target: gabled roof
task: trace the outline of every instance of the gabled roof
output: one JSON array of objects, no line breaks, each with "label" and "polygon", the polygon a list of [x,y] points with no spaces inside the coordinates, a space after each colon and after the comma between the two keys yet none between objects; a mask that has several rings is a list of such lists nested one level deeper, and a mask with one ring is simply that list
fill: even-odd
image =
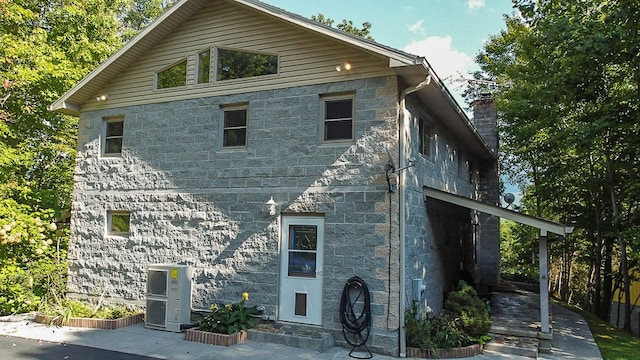
[{"label": "gabled roof", "polygon": [[439,116],[452,130],[461,135],[466,144],[471,146],[477,153],[491,159],[495,156],[471,124],[467,116],[435,73],[424,57],[417,56],[350,34],[257,0],[180,0],[128,42],[119,50],[49,106],[49,110],[76,116],[80,114],[80,106],[94,97],[99,91],[162,40],[192,16],[212,1],[220,1],[245,7],[272,17],[276,19],[342,43],[356,49],[389,59],[389,67],[397,73],[403,85],[409,87],[420,83],[429,75],[432,79],[432,85],[424,88],[416,93],[423,101],[427,100],[435,115]]}]

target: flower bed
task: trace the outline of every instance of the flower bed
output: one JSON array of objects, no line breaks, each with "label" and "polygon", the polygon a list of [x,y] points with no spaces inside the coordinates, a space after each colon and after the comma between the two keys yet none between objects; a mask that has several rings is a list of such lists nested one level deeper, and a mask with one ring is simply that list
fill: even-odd
[{"label": "flower bed", "polygon": [[87,328],[102,329],[112,330],[123,327],[144,322],[144,314],[135,314],[115,319],[84,318],[69,318],[63,325],[62,318],[58,316],[50,316],[39,313],[36,316],[34,321],[39,323],[51,325]]},{"label": "flower bed", "polygon": [[247,340],[247,331],[242,331],[231,334],[230,335],[210,332],[206,331],[201,331],[197,328],[193,328],[185,330],[185,340],[188,341],[197,342],[207,344],[223,346],[227,347],[233,345],[243,342]]},{"label": "flower bed", "polygon": [[474,344],[464,347],[457,348],[437,349],[433,349],[407,348],[407,357],[420,358],[442,358],[440,359],[459,358],[472,357],[477,355],[482,352],[482,345],[478,344]]}]

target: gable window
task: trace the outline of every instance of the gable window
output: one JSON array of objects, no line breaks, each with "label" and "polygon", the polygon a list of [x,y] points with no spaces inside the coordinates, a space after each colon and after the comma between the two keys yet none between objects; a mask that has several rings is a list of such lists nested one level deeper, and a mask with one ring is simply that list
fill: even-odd
[{"label": "gable window", "polygon": [[211,55],[211,51],[209,50],[198,53],[198,65],[197,84],[207,83],[211,82],[210,81],[210,75]]},{"label": "gable window", "polygon": [[434,142],[433,139],[433,131],[431,125],[424,119],[420,117],[419,124],[419,128],[420,154],[424,155],[428,159],[432,159],[432,152],[433,154],[432,147]]},{"label": "gable window", "polygon": [[222,146],[224,148],[229,148],[246,147],[247,143],[247,106],[243,107],[231,107],[223,109],[223,128],[222,135],[223,133]]},{"label": "gable window", "polygon": [[104,121],[104,133],[102,146],[104,147],[102,152],[103,156],[121,156],[123,144],[124,117],[116,117],[114,118],[106,118]]},{"label": "gable window", "polygon": [[130,229],[130,212],[126,211],[107,211],[107,235],[125,236],[129,235]]},{"label": "gable window", "polygon": [[187,63],[186,58],[180,62],[171,66],[170,67],[158,72],[156,76],[156,88],[160,89],[186,86],[186,75]]},{"label": "gable window", "polygon": [[277,74],[278,70],[278,57],[274,55],[263,54],[251,52],[225,49],[218,49],[216,65],[217,71],[216,81],[253,77],[272,74]]},{"label": "gable window", "polygon": [[322,99],[321,118],[322,140],[326,142],[354,140],[354,97],[351,95],[346,97],[328,97]]}]

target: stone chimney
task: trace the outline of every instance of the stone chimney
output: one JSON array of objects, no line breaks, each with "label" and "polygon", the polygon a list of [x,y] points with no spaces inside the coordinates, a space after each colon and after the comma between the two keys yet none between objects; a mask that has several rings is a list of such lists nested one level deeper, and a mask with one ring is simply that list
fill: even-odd
[{"label": "stone chimney", "polygon": [[[485,290],[490,291],[498,285],[500,273],[500,235],[499,230],[500,218],[480,212],[477,215],[476,245],[477,255],[476,261],[477,267],[478,284],[486,288]],[[490,94],[482,94],[480,98],[473,103],[473,123],[479,133],[497,157],[499,146],[497,127],[497,111],[493,100]],[[478,200],[496,206],[500,206],[500,195],[499,168],[497,160],[487,160],[479,164],[479,180],[477,185],[476,194]]]}]

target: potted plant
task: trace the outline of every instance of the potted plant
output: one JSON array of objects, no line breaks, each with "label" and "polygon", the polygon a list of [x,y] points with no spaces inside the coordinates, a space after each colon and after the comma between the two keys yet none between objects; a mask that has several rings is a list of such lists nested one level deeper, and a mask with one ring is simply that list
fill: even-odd
[{"label": "potted plant", "polygon": [[253,315],[259,314],[256,307],[247,307],[245,302],[249,300],[249,294],[244,292],[241,301],[224,305],[218,304],[213,304],[210,306],[211,312],[197,322],[197,327],[185,330],[185,340],[192,341],[215,345],[230,346],[247,340],[247,330],[255,325]]}]

